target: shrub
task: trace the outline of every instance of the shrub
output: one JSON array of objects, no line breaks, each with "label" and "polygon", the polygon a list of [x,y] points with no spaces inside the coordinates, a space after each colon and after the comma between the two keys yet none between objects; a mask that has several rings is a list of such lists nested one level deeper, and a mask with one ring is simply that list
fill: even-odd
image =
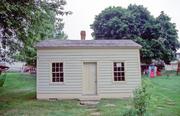
[{"label": "shrub", "polygon": [[1,73],[0,76],[0,87],[2,87],[5,81],[6,77],[6,73]]},{"label": "shrub", "polygon": [[145,114],[147,110],[147,106],[149,102],[150,98],[150,94],[148,89],[150,86],[150,84],[148,80],[147,79],[143,79],[143,81],[142,86],[136,89],[133,94],[134,95],[132,100],[133,108],[130,109],[126,111],[123,115],[124,116],[144,116],[144,114]]},{"label": "shrub", "polygon": [[147,90],[150,86],[147,80],[148,79],[144,79],[141,87],[140,87],[134,91],[133,104],[134,107],[138,116],[143,116],[147,109],[147,106],[149,102],[150,98],[150,94],[148,90]]}]

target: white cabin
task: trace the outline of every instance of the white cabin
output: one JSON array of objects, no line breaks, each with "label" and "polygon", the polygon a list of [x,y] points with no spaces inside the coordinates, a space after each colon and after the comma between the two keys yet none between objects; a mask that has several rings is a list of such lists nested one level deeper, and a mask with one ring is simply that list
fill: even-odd
[{"label": "white cabin", "polygon": [[132,96],[133,92],[141,83],[140,57],[139,49],[142,47],[140,45],[131,40],[63,40],[53,39],[51,40],[45,40],[37,44],[37,99],[72,99],[95,98],[119,98],[128,97]]}]

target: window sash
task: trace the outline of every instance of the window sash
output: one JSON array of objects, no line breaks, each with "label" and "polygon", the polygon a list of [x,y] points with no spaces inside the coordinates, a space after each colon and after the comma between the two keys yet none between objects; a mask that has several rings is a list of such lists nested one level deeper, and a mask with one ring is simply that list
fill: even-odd
[{"label": "window sash", "polygon": [[54,62],[51,64],[52,68],[51,70],[52,70],[51,74],[52,78],[52,82],[64,82],[64,76],[63,67],[63,63],[61,62]]},{"label": "window sash", "polygon": [[125,67],[124,62],[114,62],[113,65],[113,78],[115,82],[121,81],[125,81]]}]

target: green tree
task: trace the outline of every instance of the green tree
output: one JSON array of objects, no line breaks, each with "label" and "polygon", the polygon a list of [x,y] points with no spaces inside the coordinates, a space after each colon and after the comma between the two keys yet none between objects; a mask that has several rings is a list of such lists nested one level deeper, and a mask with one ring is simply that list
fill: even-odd
[{"label": "green tree", "polygon": [[56,37],[61,35],[62,39],[65,35],[63,31],[62,32],[63,27],[62,18],[63,15],[70,14],[70,12],[64,10],[64,6],[67,2],[64,0],[1,0],[0,3],[0,21],[1,19],[0,26],[0,41],[2,45],[0,49],[1,57],[0,61],[10,62],[12,60],[12,56],[13,56],[18,53],[18,54],[23,55],[19,57],[23,58],[26,62],[29,59],[31,59],[36,56],[35,53],[35,48],[34,44],[39,41],[43,39],[51,38]]},{"label": "green tree", "polygon": [[[16,56],[19,55],[18,57],[21,57],[21,60],[25,61],[26,63],[31,65],[35,65],[36,61],[36,50],[34,45],[39,41],[43,40],[44,39],[50,39],[54,38],[59,39],[66,39],[67,37],[67,35],[62,31],[64,26],[63,22],[62,24],[62,20],[59,15],[57,18],[58,13],[57,15],[55,12],[55,10],[53,10],[51,5],[45,1],[43,2],[41,2],[41,8],[46,12],[37,12],[36,18],[40,19],[39,20],[35,20],[33,21],[30,29],[29,30],[29,34],[28,38],[31,40],[28,45],[24,46],[20,53],[16,54]],[[63,3],[58,4],[60,5],[56,4],[57,8]],[[70,14],[70,11],[69,13],[66,14]],[[63,15],[62,13],[61,15]]]},{"label": "green tree", "polygon": [[179,44],[178,39],[177,41],[178,36],[176,28],[176,24],[175,23],[171,23],[171,18],[162,11],[160,15],[156,18],[157,23],[159,27],[159,30],[160,34],[159,39],[165,46],[165,51],[163,55],[165,55],[163,56],[168,58],[166,59],[163,60],[173,59],[176,52],[176,50],[179,46]]},{"label": "green tree", "polygon": [[[131,39],[142,45],[141,54],[141,58],[142,62],[150,63],[152,59],[160,59],[166,61],[164,62],[168,62],[173,59],[173,55],[179,45],[177,38],[178,38],[176,29],[175,24],[174,24],[170,22],[170,18],[166,15],[165,14],[166,18],[159,18],[163,16],[162,15],[162,13],[159,17],[155,18],[151,15],[149,11],[141,5],[129,5],[127,9],[120,7],[111,7],[107,8],[100,13],[100,14],[95,17],[95,20],[91,26],[91,28],[95,31],[91,34],[93,35],[95,39]],[[166,21],[166,25],[169,25],[169,27],[165,26],[164,24]],[[164,37],[166,34],[166,38]]]}]

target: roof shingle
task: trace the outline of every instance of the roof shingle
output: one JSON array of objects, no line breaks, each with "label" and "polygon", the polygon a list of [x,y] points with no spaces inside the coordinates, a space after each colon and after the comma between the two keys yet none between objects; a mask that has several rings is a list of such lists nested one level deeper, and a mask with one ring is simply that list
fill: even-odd
[{"label": "roof shingle", "polygon": [[51,39],[49,40],[44,40],[40,42],[37,44],[37,48],[141,48],[141,45],[138,44],[131,40],[63,40],[55,39]]}]

